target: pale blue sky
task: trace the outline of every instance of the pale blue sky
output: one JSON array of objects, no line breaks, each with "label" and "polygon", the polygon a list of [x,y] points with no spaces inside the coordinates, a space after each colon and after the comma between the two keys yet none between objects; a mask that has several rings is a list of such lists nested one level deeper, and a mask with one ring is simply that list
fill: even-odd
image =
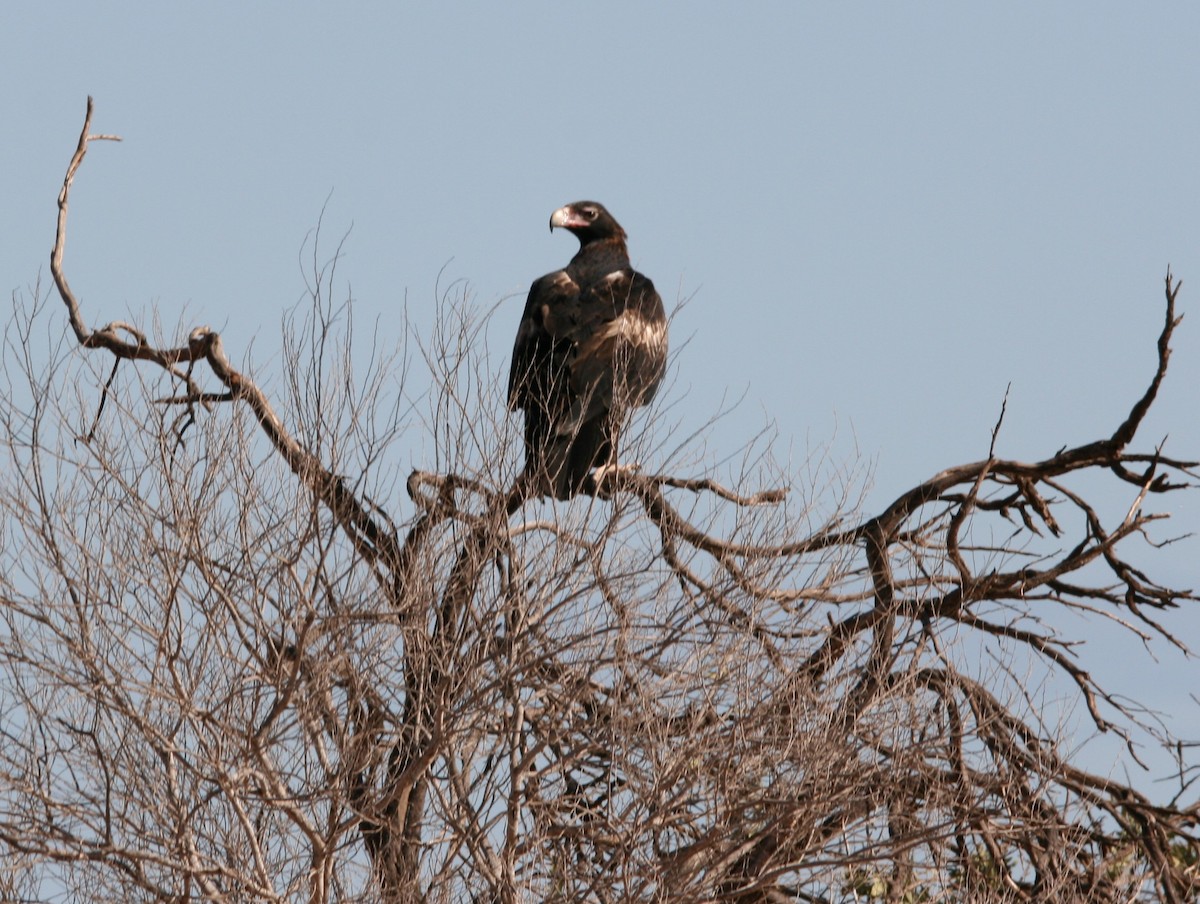
[{"label": "pale blue sky", "polygon": [[[872,508],[944,466],[983,457],[1006,385],[1013,382],[1000,454],[1032,460],[1112,431],[1151,376],[1167,264],[1184,280],[1183,311],[1200,305],[1200,61],[1200,4],[739,3],[38,3],[7,3],[0,17],[0,210],[0,275],[8,292],[44,274],[53,236],[54,199],[90,93],[97,99],[96,130],[121,133],[124,144],[94,147],[75,190],[67,272],[96,323],[155,306],[169,325],[186,304],[189,322],[218,326],[236,359],[254,342],[256,366],[269,378],[281,312],[304,293],[297,254],[327,199],[326,236],[338,237],[353,225],[339,274],[352,285],[358,324],[402,332],[397,314],[405,297],[418,328],[432,316],[436,281],[466,280],[480,306],[501,305],[490,339],[499,378],[529,281],[568,259],[574,240],[545,228],[551,210],[579,197],[603,200],[629,231],[632,256],[669,302],[692,298],[678,318],[673,416],[698,426],[726,394],[746,399],[709,439],[713,457],[732,453],[767,421],[778,426],[781,456],[831,444],[833,458],[873,470]],[[1190,314],[1179,334],[1167,386],[1141,440],[1147,449],[1169,432],[1168,452],[1199,457],[1200,314]],[[1182,708],[1200,673],[1164,648],[1161,666],[1105,644],[1096,645],[1099,667],[1121,670],[1189,725],[1196,713]],[[1196,585],[1197,539],[1144,562],[1178,584]],[[1174,532],[1200,531],[1200,502],[1174,498]],[[1132,497],[1124,492],[1107,501],[1122,513]],[[1171,620],[1186,635],[1200,617]]]}]

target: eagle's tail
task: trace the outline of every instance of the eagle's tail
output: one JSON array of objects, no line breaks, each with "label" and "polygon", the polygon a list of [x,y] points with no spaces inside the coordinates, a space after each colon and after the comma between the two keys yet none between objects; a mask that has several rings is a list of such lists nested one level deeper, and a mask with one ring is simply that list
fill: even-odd
[{"label": "eagle's tail", "polygon": [[[566,500],[580,493],[590,471],[594,468],[608,463],[613,453],[612,423],[606,412],[604,416],[585,421],[572,433],[547,436],[543,442],[527,446],[526,471],[534,471],[533,480],[538,495],[551,495],[560,500]],[[535,448],[541,454],[534,454]]]}]

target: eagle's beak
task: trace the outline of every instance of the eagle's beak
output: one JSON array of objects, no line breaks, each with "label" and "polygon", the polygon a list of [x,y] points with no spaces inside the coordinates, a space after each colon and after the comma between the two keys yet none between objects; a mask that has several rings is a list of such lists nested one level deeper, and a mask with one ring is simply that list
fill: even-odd
[{"label": "eagle's beak", "polygon": [[572,212],[569,206],[565,206],[553,212],[550,220],[550,231],[552,232],[554,228],[563,228],[567,226],[570,221]]}]

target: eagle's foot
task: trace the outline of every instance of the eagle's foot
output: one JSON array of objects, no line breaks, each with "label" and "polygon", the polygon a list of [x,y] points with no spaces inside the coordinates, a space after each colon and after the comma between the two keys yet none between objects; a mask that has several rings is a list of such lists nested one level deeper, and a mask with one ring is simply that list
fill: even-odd
[{"label": "eagle's foot", "polygon": [[591,472],[591,479],[596,490],[597,495],[606,498],[618,487],[621,477],[626,475],[633,476],[642,470],[639,464],[619,464],[615,462],[611,462],[595,467]]}]

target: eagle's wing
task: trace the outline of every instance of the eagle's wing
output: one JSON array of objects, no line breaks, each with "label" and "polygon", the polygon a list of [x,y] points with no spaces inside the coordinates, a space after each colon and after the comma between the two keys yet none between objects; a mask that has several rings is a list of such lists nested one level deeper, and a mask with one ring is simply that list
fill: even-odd
[{"label": "eagle's wing", "polygon": [[665,370],[667,351],[666,317],[660,297],[649,279],[630,268],[614,272],[588,289],[580,300],[581,317],[573,338],[575,345],[569,366],[575,404],[572,411],[572,429],[616,409],[625,410],[648,402],[660,384]]},{"label": "eagle's wing", "polygon": [[564,270],[540,277],[531,287],[515,340],[508,387],[508,404],[510,409],[547,409],[553,397],[565,395],[568,363],[575,341],[572,337],[577,325],[576,314],[580,299],[579,287]]}]

